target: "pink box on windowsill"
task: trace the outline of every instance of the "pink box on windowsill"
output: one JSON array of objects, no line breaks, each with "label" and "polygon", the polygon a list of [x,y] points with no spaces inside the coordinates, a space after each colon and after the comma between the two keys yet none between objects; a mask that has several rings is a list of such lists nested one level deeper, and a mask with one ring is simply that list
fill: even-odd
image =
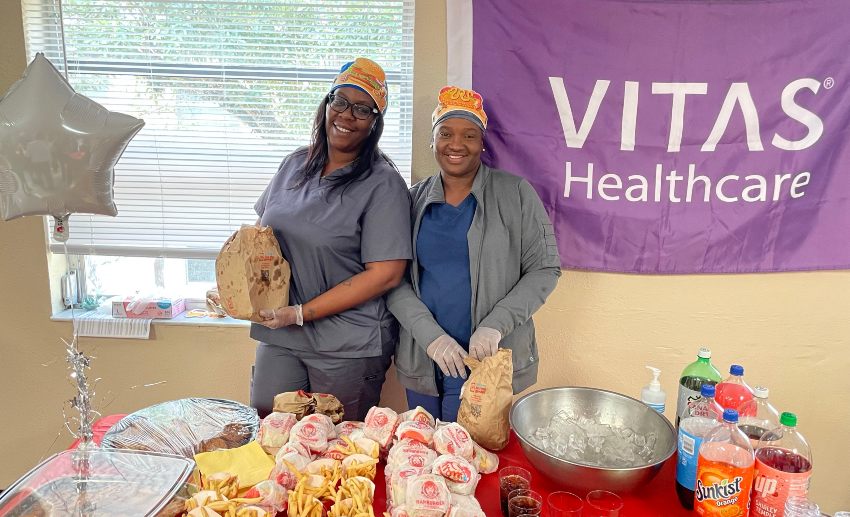
[{"label": "pink box on windowsill", "polygon": [[116,300],[112,302],[112,316],[116,318],[134,318],[157,319],[172,319],[185,311],[185,300],[182,298],[159,298],[143,299],[128,297],[123,300]]}]

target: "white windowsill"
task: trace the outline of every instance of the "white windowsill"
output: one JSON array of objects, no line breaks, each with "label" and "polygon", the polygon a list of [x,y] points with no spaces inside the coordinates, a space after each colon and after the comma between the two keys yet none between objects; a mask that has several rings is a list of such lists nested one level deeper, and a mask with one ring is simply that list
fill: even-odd
[{"label": "white windowsill", "polygon": [[[234,319],[229,317],[221,318],[204,317],[200,318],[186,318],[187,311],[171,319],[155,319],[151,320],[153,325],[172,325],[195,326],[211,326],[234,327],[249,327],[251,322],[247,321]],[[74,311],[67,309],[54,314],[50,317],[52,321],[73,321],[74,315],[78,316],[87,312],[81,309],[75,309]],[[117,319],[125,319],[123,318],[114,318]]]}]

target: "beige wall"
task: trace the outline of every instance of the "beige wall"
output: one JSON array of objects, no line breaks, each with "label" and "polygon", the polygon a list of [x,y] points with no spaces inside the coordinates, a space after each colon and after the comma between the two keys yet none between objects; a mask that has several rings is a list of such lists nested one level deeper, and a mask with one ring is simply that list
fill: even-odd
[{"label": "beige wall", "polygon": [[[795,410],[815,452],[816,470],[811,495],[827,510],[850,509],[850,354],[847,349],[850,326],[850,272],[719,276],[634,276],[566,271],[557,290],[537,317],[542,361],[539,387],[569,384],[601,387],[636,396],[649,377],[643,365],[660,366],[669,406],[675,406],[676,377],[701,344],[712,346],[717,364],[725,370],[732,361],[746,365],[748,380],[771,387],[771,397],[781,410]],[[45,455],[70,443],[66,432],[54,443],[61,426],[61,403],[74,393],[66,381],[60,338],[69,336],[70,324],[49,322],[50,301],[44,231],[39,217],[0,223],[0,410],[0,487],[7,485]],[[85,339],[82,347],[96,356],[92,377],[103,377],[97,395],[113,402],[102,410],[106,413],[127,412],[159,401],[193,395],[246,400],[253,347],[245,329],[157,326],[153,341]],[[416,28],[414,166],[420,178],[434,169],[428,149],[429,121],[435,93],[445,80],[445,0],[418,2]],[[24,70],[25,58],[18,1],[0,0],[0,91],[4,91]],[[393,381],[384,388],[388,404],[398,406],[403,402],[398,384]],[[130,387],[163,380],[167,383],[151,388]]]}]

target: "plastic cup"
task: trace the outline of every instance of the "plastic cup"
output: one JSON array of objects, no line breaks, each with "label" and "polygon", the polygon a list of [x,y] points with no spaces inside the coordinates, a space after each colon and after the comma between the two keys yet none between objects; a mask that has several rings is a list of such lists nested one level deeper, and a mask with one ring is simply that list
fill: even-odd
[{"label": "plastic cup", "polygon": [[538,516],[542,513],[543,503],[543,497],[538,493],[529,489],[519,489],[511,492],[509,496],[509,517],[534,516]]},{"label": "plastic cup", "polygon": [[549,517],[582,517],[583,500],[575,494],[564,491],[551,492],[547,499],[549,512]]},{"label": "plastic cup", "polygon": [[623,501],[617,494],[602,490],[595,490],[588,493],[585,499],[586,503],[583,512],[583,517],[618,517],[623,505]]},{"label": "plastic cup", "polygon": [[509,517],[509,496],[512,491],[519,489],[526,489],[530,488],[531,478],[531,473],[527,470],[520,467],[509,466],[500,469],[498,474],[499,478],[501,508],[503,517]]}]

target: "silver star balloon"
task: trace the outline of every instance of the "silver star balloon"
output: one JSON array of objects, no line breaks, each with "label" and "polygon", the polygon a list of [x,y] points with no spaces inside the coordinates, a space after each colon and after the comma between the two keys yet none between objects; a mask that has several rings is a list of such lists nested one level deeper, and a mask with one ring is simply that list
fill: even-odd
[{"label": "silver star balloon", "polygon": [[130,141],[144,125],[144,121],[128,115],[109,111],[101,105],[76,92],[48,60],[39,52],[21,77],[0,100],[0,218],[7,220],[30,215],[52,215],[57,219],[54,235],[60,241],[67,239],[67,216],[72,213],[88,213],[114,216],[118,213],[113,199],[114,167]]}]

